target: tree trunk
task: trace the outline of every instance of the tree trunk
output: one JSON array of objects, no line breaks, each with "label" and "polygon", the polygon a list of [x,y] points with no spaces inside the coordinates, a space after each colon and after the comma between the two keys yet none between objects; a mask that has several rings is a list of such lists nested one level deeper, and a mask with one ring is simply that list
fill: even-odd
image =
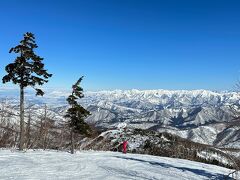
[{"label": "tree trunk", "polygon": [[74,154],[74,132],[71,128],[71,154]]},{"label": "tree trunk", "polygon": [[45,103],[44,110],[44,124],[43,122],[44,126],[43,141],[43,148],[45,151],[46,147],[46,142],[48,130],[47,123],[47,106]]},{"label": "tree trunk", "polygon": [[30,148],[30,143],[31,141],[30,136],[31,126],[30,128],[31,120],[31,112],[30,111],[32,110],[29,109],[29,114],[27,126],[27,130],[26,134],[27,140],[27,148]]},{"label": "tree trunk", "polygon": [[24,148],[24,89],[21,85],[20,87],[20,136],[19,145],[19,149],[21,152]]}]

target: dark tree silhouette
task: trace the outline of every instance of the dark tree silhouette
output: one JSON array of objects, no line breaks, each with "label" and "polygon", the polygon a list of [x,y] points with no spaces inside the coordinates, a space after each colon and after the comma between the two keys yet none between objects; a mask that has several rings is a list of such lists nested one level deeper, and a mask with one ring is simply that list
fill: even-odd
[{"label": "dark tree silhouette", "polygon": [[66,115],[65,116],[68,120],[68,122],[67,123],[70,128],[71,132],[71,152],[73,155],[74,151],[74,134],[76,133],[89,136],[91,134],[91,130],[90,126],[83,120],[89,115],[90,115],[90,112],[88,111],[77,102],[77,100],[82,98],[84,97],[83,93],[83,89],[80,86],[81,80],[82,82],[83,77],[81,77],[72,87],[72,93],[67,99],[68,103],[70,106],[70,107],[67,111]]},{"label": "dark tree silhouette", "polygon": [[18,55],[13,63],[8,64],[5,68],[7,75],[4,76],[2,80],[4,84],[5,83],[12,81],[14,84],[18,84],[20,88],[20,135],[19,150],[23,150],[24,148],[24,141],[25,143],[24,136],[24,89],[29,86],[35,89],[36,91],[36,95],[41,95],[41,96],[45,93],[40,89],[35,86],[40,86],[48,82],[48,78],[49,78],[53,75],[51,74],[50,74],[44,69],[43,58],[35,54],[34,49],[38,47],[36,43],[35,44],[35,39],[34,34],[28,32],[24,34],[24,38],[20,42],[20,44],[15,47],[11,48],[9,53],[14,53],[18,54]]}]

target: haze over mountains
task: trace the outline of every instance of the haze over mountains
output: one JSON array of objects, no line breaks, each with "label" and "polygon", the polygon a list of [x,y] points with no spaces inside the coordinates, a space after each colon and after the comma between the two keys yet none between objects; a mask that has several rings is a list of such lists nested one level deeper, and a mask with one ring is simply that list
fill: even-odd
[{"label": "haze over mountains", "polygon": [[[166,131],[179,136],[196,142],[223,147],[230,147],[239,148],[240,129],[233,125],[229,125],[236,113],[233,109],[235,109],[239,106],[240,94],[236,92],[216,92],[204,90],[195,90],[189,91],[181,90],[177,91],[159,90],[147,90],[143,91],[135,90],[117,90],[113,91],[85,92],[85,97],[81,102],[92,114],[88,117],[87,121],[95,124],[100,129],[105,130],[110,128],[114,128],[121,122],[126,122],[129,127],[154,130],[161,132]],[[48,106],[48,114],[58,120],[63,120],[63,116],[66,110],[66,98],[70,93],[65,90],[58,90],[48,89],[43,97],[35,97],[32,91],[27,91],[26,101],[35,106],[32,111],[35,118],[39,118],[43,110],[45,102]],[[8,104],[9,111],[16,111],[13,113],[17,114],[18,109],[17,105],[18,101],[18,91],[14,89],[0,89],[0,97],[4,102],[4,99],[8,99],[5,104]],[[13,119],[18,119],[17,115]]]}]

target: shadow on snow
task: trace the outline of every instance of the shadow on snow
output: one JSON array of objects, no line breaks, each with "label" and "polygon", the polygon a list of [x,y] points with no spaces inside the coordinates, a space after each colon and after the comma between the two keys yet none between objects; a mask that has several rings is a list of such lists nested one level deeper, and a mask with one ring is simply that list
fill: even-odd
[{"label": "shadow on snow", "polygon": [[197,175],[203,176],[209,179],[216,180],[232,180],[234,179],[226,175],[215,173],[211,173],[204,170],[190,168],[184,167],[180,167],[174,166],[170,164],[157,162],[153,161],[149,161],[135,158],[126,157],[118,156],[113,156],[117,158],[129,160],[141,162],[150,164],[154,166],[160,166],[166,168],[175,168],[180,170],[184,172],[184,171],[188,171],[193,173]]}]

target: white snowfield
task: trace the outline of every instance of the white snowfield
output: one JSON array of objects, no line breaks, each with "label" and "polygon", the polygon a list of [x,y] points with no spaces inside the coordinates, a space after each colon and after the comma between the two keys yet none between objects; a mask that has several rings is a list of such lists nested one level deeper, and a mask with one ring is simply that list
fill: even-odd
[{"label": "white snowfield", "polygon": [[37,151],[19,152],[7,150],[0,150],[0,179],[13,179],[22,180],[29,179],[33,180],[37,179],[52,180],[56,179],[87,180],[122,180],[120,179],[129,180],[133,179],[136,180],[183,180],[220,179],[224,179],[224,176],[232,171],[222,167],[184,160],[161,157],[157,157],[148,155],[126,154],[110,152],[97,152],[91,151],[77,152],[76,154],[72,155],[66,152],[48,151]]}]

